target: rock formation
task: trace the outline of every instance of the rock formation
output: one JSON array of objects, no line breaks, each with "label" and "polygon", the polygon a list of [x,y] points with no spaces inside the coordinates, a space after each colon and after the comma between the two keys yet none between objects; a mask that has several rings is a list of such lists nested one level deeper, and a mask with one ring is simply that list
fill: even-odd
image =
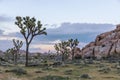
[{"label": "rock formation", "polygon": [[83,48],[80,53],[82,56],[83,57],[90,57],[94,56],[98,58],[112,56],[120,57],[120,25],[117,25],[116,29],[109,32],[106,32],[101,34],[96,37],[95,41],[90,43]]}]

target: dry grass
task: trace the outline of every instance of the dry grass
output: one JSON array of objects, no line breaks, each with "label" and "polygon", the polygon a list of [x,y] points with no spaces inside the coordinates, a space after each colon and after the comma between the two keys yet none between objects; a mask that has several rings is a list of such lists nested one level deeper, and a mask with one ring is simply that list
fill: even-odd
[{"label": "dry grass", "polygon": [[[113,65],[114,67],[115,63],[102,63],[98,64],[88,64],[88,66],[86,66],[83,64],[77,65],[77,66],[73,64],[70,64],[66,66],[62,67],[52,68],[49,70],[43,70],[42,68],[38,67],[25,67],[22,65],[23,66],[19,65],[28,72],[26,73],[28,74],[19,76],[15,74],[10,72],[8,73],[5,72],[5,70],[9,70],[13,68],[14,68],[14,66],[12,67],[6,67],[0,66],[0,80],[33,80],[38,77],[43,77],[49,75],[55,75],[59,76],[68,77],[72,79],[70,80],[120,80],[120,73],[117,73],[118,70],[116,68],[112,68]],[[99,69],[100,69],[102,68],[98,66],[103,65],[105,66],[103,67],[109,67],[111,69],[108,73],[100,72],[99,73]],[[83,74],[89,74],[91,78],[92,79],[82,79],[79,77]],[[67,71],[72,70],[71,73],[73,74],[68,75],[70,74],[65,74],[65,71],[69,70]],[[36,73],[36,71],[41,71],[41,73]]]}]

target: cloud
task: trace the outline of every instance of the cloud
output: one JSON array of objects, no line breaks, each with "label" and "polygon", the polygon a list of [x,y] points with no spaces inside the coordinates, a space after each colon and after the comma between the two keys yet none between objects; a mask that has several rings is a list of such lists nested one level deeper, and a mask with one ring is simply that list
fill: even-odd
[{"label": "cloud", "polygon": [[0,35],[2,35],[4,31],[2,30],[0,30]]},{"label": "cloud", "polygon": [[13,18],[11,17],[6,16],[2,15],[0,15],[0,22],[9,22],[13,21]]},{"label": "cloud", "polygon": [[20,41],[25,41],[25,40],[18,37],[5,36],[4,34],[4,36],[0,36],[0,40],[8,40],[12,41],[13,39],[22,40]]},{"label": "cloud", "polygon": [[50,29],[47,30],[48,34],[75,34],[88,33],[100,32],[104,32],[110,30],[114,28],[114,25],[110,24],[95,24],[81,23],[62,23],[58,28],[54,28]]},{"label": "cloud", "polygon": [[36,40],[41,41],[45,41],[50,42],[48,41],[63,40],[67,40],[71,38],[76,39],[76,37],[79,41],[87,43],[93,41],[98,34],[108,31],[115,29],[115,26],[111,24],[95,24],[79,23],[62,23],[59,27],[55,28],[47,29],[48,36],[47,34],[47,36],[43,36],[42,34],[42,36],[38,36],[36,39]]},{"label": "cloud", "polygon": [[119,2],[120,2],[120,0],[116,0]]}]

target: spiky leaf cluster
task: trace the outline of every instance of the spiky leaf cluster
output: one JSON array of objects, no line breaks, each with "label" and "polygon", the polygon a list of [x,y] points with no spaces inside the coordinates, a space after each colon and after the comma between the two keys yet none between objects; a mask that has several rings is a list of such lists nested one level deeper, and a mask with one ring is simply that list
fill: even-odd
[{"label": "spiky leaf cluster", "polygon": [[14,56],[16,52],[15,48],[9,48],[11,49],[7,49],[5,53],[5,58],[6,60],[11,59],[13,59],[13,55]]},{"label": "spiky leaf cluster", "polygon": [[14,48],[17,50],[18,50],[22,47],[23,43],[22,41],[13,39]]},{"label": "spiky leaf cluster", "polygon": [[67,53],[69,50],[68,46],[69,48],[69,43],[67,41],[63,41],[60,43],[54,45],[56,46],[54,46],[56,51],[62,53]]},{"label": "spiky leaf cluster", "polygon": [[68,42],[71,49],[74,49],[79,43],[78,39],[72,40],[74,39],[69,39]]}]

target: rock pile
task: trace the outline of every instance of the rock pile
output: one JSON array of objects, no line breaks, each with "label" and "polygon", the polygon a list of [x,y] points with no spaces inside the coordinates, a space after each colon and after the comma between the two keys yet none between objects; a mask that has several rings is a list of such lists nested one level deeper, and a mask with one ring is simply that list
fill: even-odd
[{"label": "rock pile", "polygon": [[94,56],[98,58],[110,56],[113,56],[120,57],[120,25],[117,25],[116,29],[109,32],[106,32],[101,34],[96,37],[95,41],[90,43],[83,48],[80,53],[81,56],[84,57],[90,57]]}]

